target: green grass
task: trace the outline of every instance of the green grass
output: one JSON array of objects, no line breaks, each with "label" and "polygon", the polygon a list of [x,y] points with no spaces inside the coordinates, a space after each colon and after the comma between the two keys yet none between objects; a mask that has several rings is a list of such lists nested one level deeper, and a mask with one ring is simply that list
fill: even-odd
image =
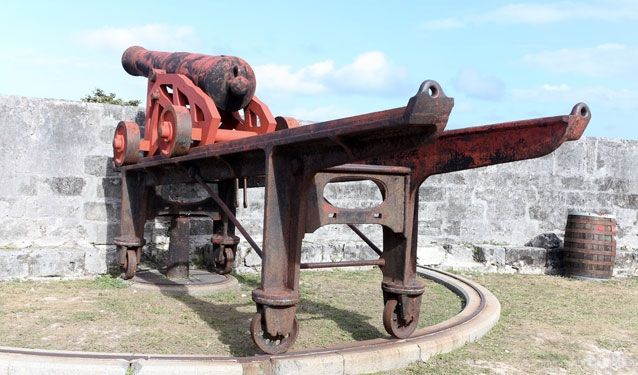
[{"label": "green grass", "polygon": [[[249,325],[256,309],[251,297],[252,290],[259,285],[259,274],[236,275],[241,286],[239,291],[218,293],[200,297],[136,290],[127,283],[109,276],[102,276],[92,280],[44,282],[12,282],[0,283],[0,345],[47,349],[185,354],[250,355],[258,353],[250,338]],[[337,271],[303,272],[300,279],[302,300],[296,312],[301,331],[293,350],[330,346],[355,340],[363,340],[387,336],[382,325],[383,300],[380,287],[381,279],[379,270],[350,272]],[[427,281],[427,289],[419,326],[427,326],[444,320],[456,314],[461,308],[461,300],[442,286]]]},{"label": "green grass", "polygon": [[[404,370],[392,373],[407,374],[496,374],[503,373],[538,374],[557,373],[580,374],[621,372],[619,373],[635,373],[638,366],[638,279],[622,279],[603,282],[591,282],[550,276],[501,275],[472,275],[471,277],[489,289],[498,297],[502,307],[501,320],[485,337],[454,352],[437,356],[424,363],[414,364]],[[616,361],[617,369],[610,367],[615,358],[623,358]]]},{"label": "green grass", "polygon": [[114,277],[110,275],[102,275],[97,277],[93,281],[93,287],[97,289],[119,289],[126,288],[129,286],[126,282],[119,278]]},{"label": "green grass", "polygon": [[[237,275],[241,286],[238,292],[224,292],[201,297],[135,290],[125,282],[105,276],[92,280],[41,282],[0,282],[0,345],[47,349],[186,354],[251,355],[258,353],[250,340],[249,323],[256,310],[250,292],[259,284],[259,274]],[[390,374],[537,374],[556,373],[579,374],[602,373],[634,373],[638,365],[638,279],[622,279],[603,282],[590,282],[550,276],[466,274],[489,289],[499,298],[502,308],[501,320],[486,336],[453,352],[432,357],[426,363],[417,363]],[[301,327],[294,351],[386,336],[381,322],[382,306],[381,278],[378,270],[367,271],[323,271],[303,272],[300,281],[302,298],[297,315]],[[424,327],[444,320],[457,313],[462,305],[460,299],[443,287],[428,281],[419,326]]]}]

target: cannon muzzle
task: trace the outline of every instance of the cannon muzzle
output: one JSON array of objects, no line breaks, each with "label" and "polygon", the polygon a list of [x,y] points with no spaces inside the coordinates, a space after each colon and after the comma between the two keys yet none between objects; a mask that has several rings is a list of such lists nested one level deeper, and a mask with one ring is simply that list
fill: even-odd
[{"label": "cannon muzzle", "polygon": [[131,46],[122,54],[122,64],[126,72],[132,75],[150,77],[153,69],[160,69],[170,73],[175,73],[187,76],[196,85],[212,98],[218,108],[224,111],[232,112],[245,108],[254,96],[256,85],[255,75],[249,64],[240,58],[232,56],[214,56],[182,52],[169,53],[169,52],[150,51],[138,46]]}]

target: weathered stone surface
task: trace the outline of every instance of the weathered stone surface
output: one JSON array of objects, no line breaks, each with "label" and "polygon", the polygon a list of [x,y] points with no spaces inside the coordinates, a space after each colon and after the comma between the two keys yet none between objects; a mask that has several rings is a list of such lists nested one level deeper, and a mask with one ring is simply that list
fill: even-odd
[{"label": "weathered stone surface", "polygon": [[38,250],[32,250],[29,257],[30,273],[29,277],[65,277],[80,276],[84,274],[84,251],[57,250],[40,249]]},{"label": "weathered stone surface", "polygon": [[[618,219],[618,249],[638,247],[638,142],[590,138],[564,144],[555,152],[542,158],[429,177],[420,189],[419,225],[419,244],[451,244],[439,265],[474,269],[515,271],[516,265],[501,262],[501,250],[484,248],[484,262],[473,262],[474,250],[467,243],[498,243],[505,250],[527,243],[544,247],[529,240],[542,233],[555,233],[560,237],[565,225],[568,208],[579,208],[615,214]],[[111,139],[115,125],[121,119],[134,119],[143,124],[139,108],[17,97],[0,96],[0,105],[5,115],[0,118],[3,135],[0,139],[0,187],[0,247],[15,249],[31,248],[21,260],[27,262],[37,249],[73,249],[83,252],[94,244],[112,245],[118,231],[120,182],[111,160]],[[303,261],[321,261],[370,258],[376,256],[345,226],[330,226],[305,236]],[[368,207],[381,202],[380,190],[370,181],[361,183],[332,184],[326,191],[327,196],[342,207]],[[238,218],[259,243],[263,232],[263,188],[250,188],[248,192],[248,210],[238,206]],[[164,255],[168,244],[164,222],[157,220],[147,225],[148,254]],[[211,225],[210,221],[202,220],[192,225],[192,258],[202,254]],[[203,198],[201,188],[182,187],[166,188],[169,198]],[[104,254],[99,251],[84,256],[84,267],[92,272],[104,269],[104,263],[98,259]],[[236,260],[241,269],[254,270],[262,263],[258,258],[244,261],[244,251]],[[381,227],[360,225],[378,246],[382,244]],[[553,268],[551,251],[547,253],[546,270]],[[14,142],[25,134],[30,134],[26,142]],[[55,159],[40,150],[55,150]],[[436,264],[443,254],[437,249],[437,259],[427,261]],[[32,272],[13,267],[19,275]]]},{"label": "weathered stone surface", "polygon": [[489,245],[480,244],[478,245],[474,245],[475,249],[475,256],[474,258],[477,262],[490,264],[492,265],[501,266],[505,265],[505,249],[503,246]]},{"label": "weathered stone surface", "polygon": [[423,266],[438,265],[442,263],[445,259],[446,255],[446,251],[443,246],[439,245],[426,245],[417,247],[417,264]]},{"label": "weathered stone surface", "polygon": [[622,251],[617,251],[616,259],[614,267],[614,276],[629,277],[634,276],[638,276],[638,250],[632,251],[624,251],[620,250]]},{"label": "weathered stone surface", "polygon": [[24,251],[18,250],[6,250],[0,249],[0,280],[17,279],[25,278],[29,276],[29,271],[28,256]]},{"label": "weathered stone surface", "polygon": [[47,178],[45,181],[49,186],[52,192],[57,195],[68,196],[76,196],[81,195],[83,189],[87,182],[81,177],[53,177],[51,178]]},{"label": "weathered stone surface", "polygon": [[523,271],[526,273],[531,273],[542,272],[546,264],[546,254],[547,250],[543,248],[531,247],[509,247],[505,249],[505,265],[519,272]]},{"label": "weathered stone surface", "polygon": [[116,264],[116,246],[103,246],[94,246],[93,248],[87,249],[84,254],[84,272],[90,275],[105,274]]},{"label": "weathered stone surface", "polygon": [[104,155],[89,155],[84,158],[84,173],[89,175],[102,177],[103,176],[112,176],[116,174],[113,165],[112,161],[112,157]]},{"label": "weathered stone surface", "polygon": [[554,233],[544,233],[535,237],[526,243],[525,246],[535,247],[547,249],[556,249],[562,247],[562,242],[560,238]]},{"label": "weathered stone surface", "polygon": [[119,207],[112,202],[85,202],[84,205],[84,217],[86,220],[99,221],[116,221],[119,217]]},{"label": "weathered stone surface", "polygon": [[278,375],[309,375],[313,374],[320,375],[342,375],[344,372],[344,359],[339,353],[329,354],[313,355],[305,357],[284,358],[286,357],[279,358],[275,357],[272,361],[273,370],[273,374]]},{"label": "weathered stone surface", "polygon": [[110,177],[106,178],[102,178],[96,187],[96,197],[113,198],[121,199],[121,179],[118,177]]}]

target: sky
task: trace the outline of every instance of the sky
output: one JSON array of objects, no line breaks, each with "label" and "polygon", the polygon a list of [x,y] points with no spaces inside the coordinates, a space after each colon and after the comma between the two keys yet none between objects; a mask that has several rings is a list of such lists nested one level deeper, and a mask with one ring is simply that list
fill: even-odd
[{"label": "sky", "polygon": [[568,114],[574,104],[585,101],[593,114],[585,136],[638,139],[638,0],[542,1],[515,2],[501,1],[241,1],[50,1],[4,0],[1,13],[2,57],[0,61],[0,94],[78,100],[98,87],[126,99],[146,99],[146,78],[129,76],[121,67],[121,54],[130,45],[140,45],[148,49],[240,56],[254,68],[257,78],[257,96],[269,106],[274,115],[291,116],[308,121],[319,121],[404,106],[423,80],[435,79],[455,102],[447,129],[531,118]]}]

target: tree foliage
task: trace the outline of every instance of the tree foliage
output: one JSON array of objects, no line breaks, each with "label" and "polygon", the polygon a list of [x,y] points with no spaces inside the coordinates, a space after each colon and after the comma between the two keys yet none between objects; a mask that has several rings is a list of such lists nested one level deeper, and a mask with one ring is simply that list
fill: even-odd
[{"label": "tree foliage", "polygon": [[119,105],[130,106],[139,106],[141,102],[140,100],[124,100],[117,97],[115,93],[106,94],[102,89],[96,88],[93,93],[80,99],[84,102],[95,103],[102,103]]}]

